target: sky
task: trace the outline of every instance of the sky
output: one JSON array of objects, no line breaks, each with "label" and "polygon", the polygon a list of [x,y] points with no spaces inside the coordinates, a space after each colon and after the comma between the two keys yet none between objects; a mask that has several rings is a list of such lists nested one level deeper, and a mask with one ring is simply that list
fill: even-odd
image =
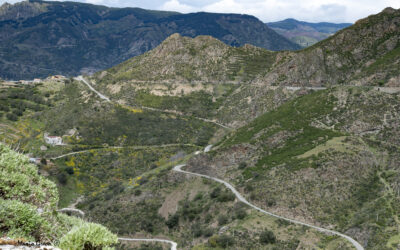
[{"label": "sky", "polygon": [[[208,12],[229,13],[249,14],[257,17],[264,22],[278,21],[288,18],[293,18],[304,21],[315,22],[354,22],[369,15],[378,13],[386,7],[400,8],[400,0],[69,0],[88,3],[97,4],[115,7],[138,7],[147,9],[160,10],[176,11],[184,13],[204,11]],[[13,3],[21,1],[19,0],[0,0],[0,4],[6,2]]]}]

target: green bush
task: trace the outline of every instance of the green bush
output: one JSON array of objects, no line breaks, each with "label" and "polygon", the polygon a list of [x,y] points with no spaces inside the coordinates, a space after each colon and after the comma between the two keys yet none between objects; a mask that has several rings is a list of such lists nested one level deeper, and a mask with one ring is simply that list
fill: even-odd
[{"label": "green bush", "polygon": [[109,247],[118,242],[117,236],[113,234],[107,229],[99,224],[91,223],[87,223],[80,226],[74,228],[60,240],[59,247],[62,249],[76,250],[87,249],[103,249]]},{"label": "green bush", "polygon": [[6,200],[0,199],[0,227],[1,231],[7,232],[8,237],[15,238],[23,238],[27,240],[34,241],[40,241],[43,237],[46,232],[50,231],[50,226],[48,222],[43,218],[39,214],[36,207],[32,205],[28,204],[15,200]]},{"label": "green bush", "polygon": [[38,171],[35,165],[30,164],[27,157],[16,152],[4,145],[0,143],[0,198],[7,199],[15,199],[35,205],[43,208],[52,210],[56,208],[58,200],[58,194],[56,185],[43,177],[38,175]]},{"label": "green bush", "polygon": [[[38,168],[34,165],[30,164],[27,157],[16,152],[4,145],[0,143],[0,235],[4,235],[12,238],[22,238],[28,241],[33,241],[51,244],[55,244],[64,234],[63,243],[66,249],[97,249],[103,246],[107,246],[117,241],[117,238],[109,232],[102,226],[90,223],[86,224],[80,219],[62,214],[56,212],[58,199],[58,195],[56,185],[43,177],[38,175]],[[80,234],[83,239],[83,247],[78,247],[74,248],[69,246],[76,246],[79,242],[76,234]],[[69,231],[68,235],[64,235]]]}]

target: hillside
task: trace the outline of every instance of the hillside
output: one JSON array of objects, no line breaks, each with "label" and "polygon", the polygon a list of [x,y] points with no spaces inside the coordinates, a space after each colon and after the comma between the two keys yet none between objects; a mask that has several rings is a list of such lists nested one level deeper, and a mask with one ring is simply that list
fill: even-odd
[{"label": "hillside", "polygon": [[358,21],[353,25],[337,33],[333,36],[297,53],[285,52],[279,54],[275,63],[271,70],[259,81],[265,84],[316,86],[326,86],[338,84],[345,85],[374,85],[399,86],[399,76],[400,44],[399,40],[400,28],[399,24],[400,20],[400,10],[396,10],[391,8],[387,8],[380,13]]},{"label": "hillside", "polygon": [[[300,47],[279,35],[254,17],[245,15],[201,13],[183,14],[172,12],[153,11],[136,8],[114,8],[73,2],[37,1],[15,3],[14,5],[5,4],[0,7],[0,77],[8,79],[32,79],[36,77],[45,77],[52,74],[75,75],[92,72],[111,67],[130,58],[141,54],[155,47],[172,34],[179,33],[186,36],[211,35],[232,46],[240,46],[247,43],[273,50],[292,50]],[[37,58],[33,63],[32,58]]]},{"label": "hillside", "polygon": [[313,23],[301,21],[294,19],[286,19],[281,21],[275,22],[270,22],[266,24],[279,34],[285,37],[298,44],[303,48],[308,47],[320,41],[325,39],[334,34],[340,30],[352,25],[351,23],[331,23],[327,22]]},{"label": "hillside", "polygon": [[272,52],[248,45],[237,48],[228,46],[212,37],[202,36],[193,39],[175,34],[171,36],[154,49],[143,55],[130,59],[119,65],[95,75],[95,80],[110,87],[115,84],[135,87],[137,83],[169,83],[173,82],[184,83],[229,83],[234,84],[247,82],[259,85],[319,86],[344,85],[398,86],[399,37],[400,31],[399,25],[400,11],[389,8],[382,12],[364,19],[328,38],[306,49],[294,52]]},{"label": "hillside", "polygon": [[[337,230],[353,237],[367,249],[395,249],[400,244],[398,236],[400,225],[397,211],[400,207],[399,182],[400,170],[395,163],[399,158],[399,105],[399,94],[389,94],[362,87],[336,87],[296,98],[282,105],[273,111],[265,113],[246,125],[228,135],[210,155],[198,156],[190,160],[189,171],[215,176],[230,182],[245,194],[250,201],[271,212]],[[388,113],[393,115],[387,120]]]}]

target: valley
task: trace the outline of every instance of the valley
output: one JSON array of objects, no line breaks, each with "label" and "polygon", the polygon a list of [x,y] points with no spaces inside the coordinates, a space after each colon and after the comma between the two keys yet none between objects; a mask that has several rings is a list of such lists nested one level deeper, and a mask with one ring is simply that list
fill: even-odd
[{"label": "valley", "polygon": [[[129,249],[398,249],[400,245],[400,168],[400,114],[400,10],[388,8],[380,13],[366,18],[318,43],[300,51],[272,51],[251,45],[233,46],[206,34],[187,36],[175,33],[145,52],[92,75],[80,74],[75,77],[52,76],[31,81],[0,81],[0,163],[3,180],[0,185],[0,215],[12,218],[11,202],[18,203],[35,221],[40,233],[22,223],[15,227],[0,217],[0,231],[5,235],[51,244],[67,249],[78,231],[89,227],[98,228],[105,236],[101,248]],[[38,4],[26,18],[48,12]],[[178,14],[159,12],[157,18],[170,19]],[[100,7],[106,16],[112,14],[111,10]],[[73,3],[57,3],[69,9]],[[86,11],[94,6],[82,5]],[[55,220],[54,234],[50,227]],[[95,244],[92,237],[87,244]],[[72,215],[84,216],[80,220]],[[88,64],[79,67],[92,67]]]}]

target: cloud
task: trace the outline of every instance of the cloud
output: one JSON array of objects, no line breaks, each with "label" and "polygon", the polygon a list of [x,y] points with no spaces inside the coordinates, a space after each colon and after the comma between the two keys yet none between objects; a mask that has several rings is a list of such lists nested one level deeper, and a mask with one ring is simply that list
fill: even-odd
[{"label": "cloud", "polygon": [[163,10],[172,11],[176,11],[184,13],[195,12],[196,10],[195,8],[189,5],[180,3],[178,0],[170,0],[166,2],[158,9]]}]

